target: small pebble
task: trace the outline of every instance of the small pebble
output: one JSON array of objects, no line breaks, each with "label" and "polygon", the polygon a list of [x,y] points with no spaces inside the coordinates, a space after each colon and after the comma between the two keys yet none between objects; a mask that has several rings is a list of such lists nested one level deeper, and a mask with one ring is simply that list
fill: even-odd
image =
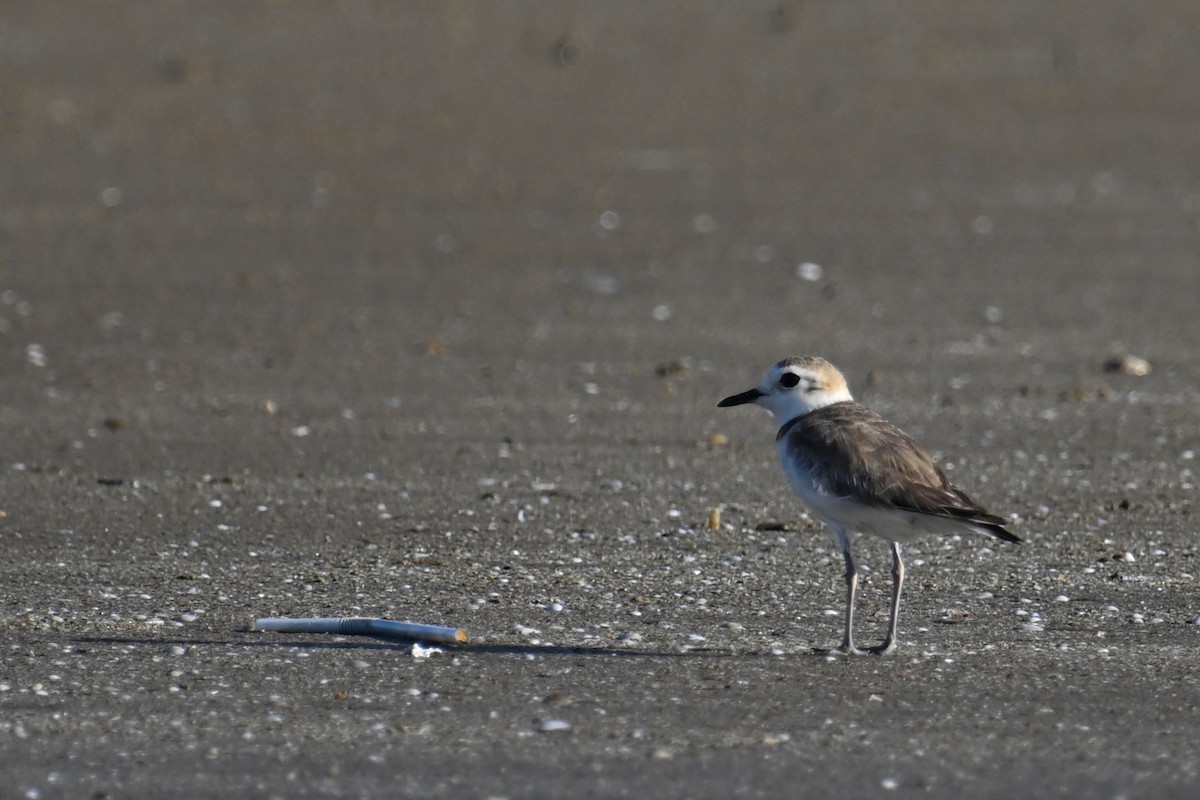
[{"label": "small pebble", "polygon": [[120,205],[123,200],[123,193],[121,189],[117,187],[107,187],[101,191],[100,195],[102,204],[107,207],[112,208]]},{"label": "small pebble", "polygon": [[48,363],[44,348],[39,344],[28,344],[25,349],[26,360],[32,365],[38,367],[45,367]]},{"label": "small pebble", "polygon": [[812,262],[803,262],[797,266],[796,271],[797,277],[807,281],[813,282],[820,281],[823,276],[823,269],[819,264]]},{"label": "small pebble", "polygon": [[619,292],[620,286],[620,282],[613,276],[593,274],[585,277],[582,281],[583,288],[588,291],[600,295],[613,295]]}]

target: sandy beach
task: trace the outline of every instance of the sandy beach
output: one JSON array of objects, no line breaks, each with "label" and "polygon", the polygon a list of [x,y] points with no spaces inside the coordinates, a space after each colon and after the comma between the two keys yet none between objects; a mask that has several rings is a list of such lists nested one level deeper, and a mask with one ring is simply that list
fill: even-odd
[{"label": "sandy beach", "polygon": [[[0,609],[0,797],[457,797],[802,797],[1146,798],[1181,795],[1198,783],[1196,646],[1200,643],[1195,495],[1200,367],[1195,357],[1200,235],[1200,11],[1188,4],[1067,3],[575,3],[15,4],[0,13]],[[886,658],[828,658],[813,651],[840,640],[843,572],[838,549],[785,486],[765,411],[715,408],[785,355],[821,354],[843,369],[854,394],[924,443],[955,482],[1012,522],[1025,544],[935,538],[910,547],[898,653]],[[471,644],[422,655],[401,642],[245,630],[255,616],[383,617],[466,629]],[[883,634],[890,582],[887,545],[864,540],[857,635],[867,644]]]}]

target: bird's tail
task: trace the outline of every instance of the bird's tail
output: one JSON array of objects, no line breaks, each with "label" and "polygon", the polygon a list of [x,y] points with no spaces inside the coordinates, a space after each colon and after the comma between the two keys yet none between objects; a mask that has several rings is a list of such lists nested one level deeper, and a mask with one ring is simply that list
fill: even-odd
[{"label": "bird's tail", "polygon": [[1025,541],[1007,529],[997,522],[972,520],[970,524],[973,529],[978,532],[1005,541],[1015,543],[1020,543]]},{"label": "bird's tail", "polygon": [[973,500],[964,492],[956,487],[950,487],[951,491],[960,499],[962,505],[956,508],[951,507],[945,509],[949,514],[961,519],[979,533],[1012,543],[1019,543],[1024,541],[1003,526],[1004,518],[988,511]]}]

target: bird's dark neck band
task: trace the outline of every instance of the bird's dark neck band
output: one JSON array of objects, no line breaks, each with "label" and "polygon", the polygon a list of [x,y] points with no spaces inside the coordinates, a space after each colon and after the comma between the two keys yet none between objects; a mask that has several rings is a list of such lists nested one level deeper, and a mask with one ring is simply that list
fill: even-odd
[{"label": "bird's dark neck band", "polygon": [[776,441],[780,440],[802,421],[806,415],[802,414],[793,418],[781,426],[776,437]]}]

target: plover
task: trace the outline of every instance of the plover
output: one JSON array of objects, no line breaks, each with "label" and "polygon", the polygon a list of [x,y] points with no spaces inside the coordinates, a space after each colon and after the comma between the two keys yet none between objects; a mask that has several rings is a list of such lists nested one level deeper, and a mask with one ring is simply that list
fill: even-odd
[{"label": "plover", "polygon": [[[905,572],[899,545],[925,534],[953,534],[970,531],[1012,542],[1022,541],[1004,527],[1005,520],[983,508],[950,482],[928,454],[908,435],[873,411],[853,400],[843,376],[831,363],[816,356],[791,357],[775,364],[757,387],[719,401],[719,408],[754,403],[771,411],[780,427],[775,441],[788,482],[816,517],[828,525],[845,559],[846,602],[844,640],[834,651],[842,654],[887,653],[895,648],[901,593]],[[852,554],[852,537],[862,532],[890,541],[893,556],[891,610],[883,644],[862,650],[855,646],[853,635],[854,604],[859,572]]]}]

